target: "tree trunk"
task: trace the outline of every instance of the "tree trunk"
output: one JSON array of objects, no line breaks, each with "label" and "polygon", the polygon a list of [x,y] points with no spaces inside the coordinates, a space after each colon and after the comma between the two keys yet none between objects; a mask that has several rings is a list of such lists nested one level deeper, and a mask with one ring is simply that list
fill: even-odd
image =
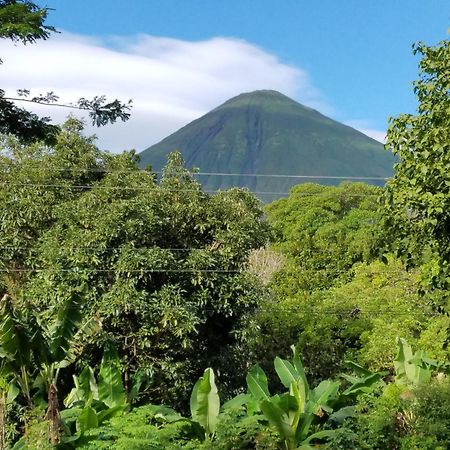
[{"label": "tree trunk", "polygon": [[2,391],[2,393],[0,397],[0,450],[5,450],[6,446],[5,439],[6,415],[6,392]]},{"label": "tree trunk", "polygon": [[127,403],[129,400],[130,389],[129,382],[129,373],[128,369],[125,369],[124,378],[124,387],[126,398]]},{"label": "tree trunk", "polygon": [[50,435],[50,440],[52,445],[58,444],[60,439],[60,419],[58,398],[57,389],[56,385],[53,382],[50,386],[48,394],[48,408],[44,419],[49,421]]}]

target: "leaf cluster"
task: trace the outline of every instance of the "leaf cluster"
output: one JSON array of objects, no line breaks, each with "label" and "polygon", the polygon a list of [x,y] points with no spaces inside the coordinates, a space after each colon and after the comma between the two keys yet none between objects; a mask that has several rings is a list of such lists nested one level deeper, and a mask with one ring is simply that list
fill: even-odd
[{"label": "leaf cluster", "polygon": [[35,3],[30,1],[14,0],[2,0],[0,3],[0,38],[5,38],[10,39],[14,42],[20,42],[24,44],[33,43],[40,39],[44,40],[49,38],[51,33],[57,31],[54,27],[45,24],[49,9],[47,8],[41,8]]},{"label": "leaf cluster", "polygon": [[395,167],[395,176],[387,185],[384,197],[385,224],[396,239],[395,249],[403,256],[409,265],[425,265],[424,289],[448,287],[448,266],[450,255],[449,211],[450,183],[448,167],[450,163],[450,78],[448,69],[450,64],[450,41],[446,40],[431,48],[419,42],[414,48],[414,52],[422,56],[419,66],[420,79],[414,83],[414,90],[418,100],[418,114],[404,114],[392,119],[388,131],[386,146],[398,156],[399,160]]}]

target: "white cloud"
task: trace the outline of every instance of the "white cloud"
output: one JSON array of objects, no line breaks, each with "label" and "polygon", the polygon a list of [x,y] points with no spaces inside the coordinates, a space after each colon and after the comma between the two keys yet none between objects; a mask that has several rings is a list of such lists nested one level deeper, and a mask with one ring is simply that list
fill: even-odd
[{"label": "white cloud", "polygon": [[370,137],[382,143],[385,143],[386,137],[386,130],[379,130],[372,127],[371,121],[363,120],[350,120],[345,122],[345,124],[353,128],[354,128]]},{"label": "white cloud", "polygon": [[[65,103],[79,98],[105,94],[111,99],[118,98],[124,101],[133,98],[132,118],[127,123],[119,123],[99,129],[88,129],[98,135],[100,147],[115,151],[132,148],[141,150],[152,144],[235,95],[259,89],[272,89],[277,90],[307,105],[326,113],[332,111],[312,83],[304,70],[282,63],[273,55],[260,48],[245,41],[229,38],[215,38],[204,41],[193,42],[143,35],[131,37],[112,37],[102,40],[64,33],[47,41],[28,46],[16,46],[5,40],[0,40],[0,54],[4,62],[0,69],[2,81],[1,88],[11,95],[19,88],[28,88],[35,94],[55,91]],[[34,106],[36,112],[50,116],[56,121],[62,122],[68,110],[54,107]]]}]

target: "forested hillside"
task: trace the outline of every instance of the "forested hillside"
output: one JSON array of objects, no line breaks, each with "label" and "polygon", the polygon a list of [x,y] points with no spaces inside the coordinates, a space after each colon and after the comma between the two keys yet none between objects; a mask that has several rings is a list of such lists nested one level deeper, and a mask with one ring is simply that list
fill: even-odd
[{"label": "forested hillside", "polygon": [[[43,139],[40,133],[23,136],[13,115],[4,115],[0,159],[0,450],[82,449],[86,450],[201,449],[309,450],[317,448],[333,450],[433,450],[449,448],[450,436],[450,268],[450,77],[450,40],[434,46],[416,45],[415,52],[421,57],[419,80],[414,84],[420,107],[416,115],[402,115],[391,120],[386,147],[398,158],[394,175],[384,187],[346,182],[334,187],[307,182],[293,187],[287,197],[265,205],[250,191],[239,187],[207,193],[178,152],[170,153],[161,174],[141,168],[135,151],[113,154],[98,149],[95,138],[85,136],[83,122],[71,117],[63,125],[51,127],[51,139]],[[0,6],[23,7],[18,13],[39,13],[30,3],[0,2]],[[26,24],[39,30],[45,18],[42,13]]]},{"label": "forested hillside", "polygon": [[368,177],[367,183],[383,185],[386,178],[392,176],[395,159],[391,153],[384,151],[382,144],[354,129],[329,118],[310,108],[304,106],[278,92],[264,90],[242,94],[233,98],[154,145],[140,153],[141,167],[149,165],[156,171],[161,171],[169,153],[175,150],[180,151],[189,168],[198,168],[198,179],[206,191],[235,187],[245,187],[253,191],[263,202],[268,203],[285,196],[291,187],[299,183],[312,182],[327,184],[339,184],[339,178]]}]

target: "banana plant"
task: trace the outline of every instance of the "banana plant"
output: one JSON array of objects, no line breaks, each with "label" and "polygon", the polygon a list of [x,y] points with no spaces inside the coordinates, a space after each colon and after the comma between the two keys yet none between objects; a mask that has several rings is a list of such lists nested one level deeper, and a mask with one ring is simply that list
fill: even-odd
[{"label": "banana plant", "polygon": [[271,425],[276,428],[286,450],[300,450],[312,449],[309,443],[313,440],[321,440],[329,437],[335,432],[331,429],[310,434],[311,427],[316,419],[333,412],[332,404],[336,397],[340,383],[327,380],[322,382],[314,389],[310,389],[308,383],[301,360],[295,347],[292,345],[293,357],[292,362],[276,357],[274,363],[275,369],[280,380],[289,391],[283,394],[271,396],[269,392],[267,378],[263,370],[258,366],[254,366],[247,375],[247,383],[250,396],[257,401],[262,412]]},{"label": "banana plant", "polygon": [[39,330],[35,320],[27,320],[22,311],[16,310],[10,297],[6,293],[2,298],[0,308],[0,355],[3,377],[17,384],[27,404],[31,407],[33,404],[31,391],[33,380],[32,373],[37,369],[34,365],[35,356],[34,351],[36,346],[34,341],[39,340]]},{"label": "banana plant", "polygon": [[98,330],[99,325],[94,319],[82,323],[81,311],[81,303],[76,295],[66,295],[55,309],[53,319],[48,323],[28,308],[15,308],[11,298],[5,295],[0,306],[0,354],[1,362],[7,377],[19,387],[22,396],[31,409],[38,396],[48,403],[45,418],[50,424],[50,435],[52,444],[58,444],[60,437],[60,418],[58,394],[58,385],[60,370],[72,363],[82,348],[87,336],[91,335]]},{"label": "banana plant", "polygon": [[207,368],[202,376],[196,383],[191,394],[190,405],[192,420],[200,425],[204,432],[206,438],[211,439],[214,434],[218,420],[220,411],[220,400],[215,382],[215,378],[213,369]]},{"label": "banana plant", "polygon": [[1,375],[3,372],[1,367],[0,370],[0,450],[4,450],[6,445],[5,435],[6,433],[6,411],[8,405],[14,402],[19,393],[19,388],[15,384],[10,382],[5,376]]},{"label": "banana plant", "polygon": [[403,384],[409,383],[415,385],[425,384],[430,381],[433,371],[440,369],[441,365],[436,361],[428,358],[423,351],[417,351],[413,353],[412,349],[405,339],[401,338],[397,338],[397,354],[394,363],[396,374],[396,382]]},{"label": "banana plant", "polygon": [[129,407],[122,379],[122,369],[119,356],[114,348],[109,348],[104,351],[97,380],[93,368],[86,366],[79,375],[73,375],[74,386],[64,401],[66,409],[61,412],[61,417],[66,433],[61,442],[67,446],[76,447],[84,442],[85,432],[100,425],[111,418],[124,413]]},{"label": "banana plant", "polygon": [[346,380],[350,385],[342,392],[341,397],[355,398],[359,395],[364,393],[366,394],[374,392],[377,388],[385,384],[383,379],[388,373],[387,371],[375,372],[369,370],[352,361],[345,361],[346,365],[351,368],[356,375],[343,374],[339,375]]}]

